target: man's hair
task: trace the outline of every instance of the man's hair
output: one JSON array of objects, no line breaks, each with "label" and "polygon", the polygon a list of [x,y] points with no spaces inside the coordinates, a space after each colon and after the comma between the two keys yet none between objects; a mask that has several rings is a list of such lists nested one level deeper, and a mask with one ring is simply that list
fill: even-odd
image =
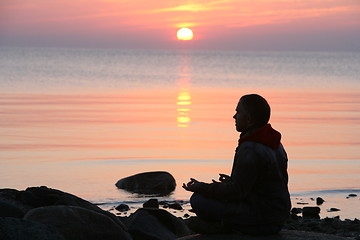
[{"label": "man's hair", "polygon": [[255,94],[248,94],[250,95],[245,95],[240,98],[240,101],[242,101],[242,104],[245,109],[245,110],[252,118],[255,124],[254,127],[259,127],[263,126],[267,124],[270,118],[270,111],[271,113],[270,107],[267,101],[262,96]]}]

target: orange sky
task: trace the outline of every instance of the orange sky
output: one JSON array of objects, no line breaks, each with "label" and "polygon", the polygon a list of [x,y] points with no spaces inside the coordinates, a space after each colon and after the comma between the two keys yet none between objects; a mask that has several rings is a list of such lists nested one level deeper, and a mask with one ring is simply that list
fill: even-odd
[{"label": "orange sky", "polygon": [[[192,1],[174,0],[63,0],[0,0],[0,46],[15,46],[19,45],[42,46],[89,47],[144,48],[163,48],[167,49],[182,48],[207,49],[272,50],[360,50],[360,0],[219,0],[196,0]],[[187,42],[180,42],[176,40],[176,29],[183,26],[192,28],[195,34],[194,40]]]}]

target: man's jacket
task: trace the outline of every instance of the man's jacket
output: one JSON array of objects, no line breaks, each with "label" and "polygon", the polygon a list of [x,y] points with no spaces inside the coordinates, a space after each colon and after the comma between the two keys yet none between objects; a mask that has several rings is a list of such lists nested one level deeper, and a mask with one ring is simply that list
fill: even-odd
[{"label": "man's jacket", "polygon": [[212,198],[223,200],[226,205],[226,220],[235,224],[282,224],[289,216],[291,205],[288,189],[287,159],[287,155],[280,141],[282,135],[272,128],[270,123],[260,128],[252,131],[250,133],[242,134],[239,140],[239,144],[236,150],[231,175],[229,181],[207,184],[204,182],[198,192]]}]

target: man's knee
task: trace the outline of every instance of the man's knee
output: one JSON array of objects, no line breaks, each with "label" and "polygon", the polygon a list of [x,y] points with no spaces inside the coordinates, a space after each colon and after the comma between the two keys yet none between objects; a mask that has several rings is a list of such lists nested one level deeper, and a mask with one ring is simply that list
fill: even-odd
[{"label": "man's knee", "polygon": [[199,205],[200,207],[203,201],[203,196],[201,194],[197,193],[193,193],[191,197],[190,198],[190,203],[194,211],[195,210],[198,208]]}]

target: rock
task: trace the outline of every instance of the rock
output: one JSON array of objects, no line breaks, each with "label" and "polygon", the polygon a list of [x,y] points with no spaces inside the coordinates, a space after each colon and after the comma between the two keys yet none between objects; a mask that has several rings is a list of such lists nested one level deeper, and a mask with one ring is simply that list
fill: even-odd
[{"label": "rock", "polygon": [[[183,210],[183,208],[179,202],[177,201],[160,201],[159,204],[164,208],[168,208],[178,210]],[[190,209],[189,211],[191,211]]]},{"label": "rock", "polygon": [[304,207],[302,210],[302,216],[305,218],[307,218],[320,219],[319,212],[320,214],[320,208],[318,207]]},{"label": "rock", "polygon": [[291,210],[291,214],[292,214],[296,215],[302,212],[301,208],[292,208]]},{"label": "rock", "polygon": [[360,221],[356,219],[352,221],[350,220],[346,220],[342,221],[339,217],[332,217],[334,218],[314,219],[304,219],[300,218],[294,219],[289,219],[283,227],[283,229],[289,230],[308,231],[324,233],[328,234],[332,234],[344,237],[351,237],[355,239],[360,239]]},{"label": "rock", "polygon": [[49,225],[55,227],[66,239],[89,240],[96,240],[100,239],[115,240],[121,239],[130,240],[131,236],[119,225],[109,217],[105,215],[92,210],[82,208],[73,206],[63,206],[59,205],[57,206],[40,207],[29,211],[24,218],[26,220],[33,221]]},{"label": "rock", "polygon": [[129,211],[130,209],[131,208],[127,205],[125,204],[121,204],[116,207],[114,208],[117,210],[121,212]]},{"label": "rock", "polygon": [[39,207],[57,205],[76,206],[96,211],[103,212],[100,208],[93,204],[89,202],[74,195],[59,190],[48,188],[44,186],[40,187],[28,187],[25,191],[21,191],[19,197],[23,203],[33,207]]},{"label": "rock", "polygon": [[150,199],[142,205],[144,206],[142,207],[147,208],[159,208],[159,204],[158,199]]},{"label": "rock", "polygon": [[275,235],[263,236],[252,236],[234,233],[232,234],[213,234],[209,235],[203,234],[196,234],[176,239],[179,240],[217,240],[221,239],[222,240],[305,240],[303,239],[310,240],[350,240],[345,237],[336,236],[327,234],[310,232],[301,231],[287,230],[282,230],[279,234]]},{"label": "rock", "polygon": [[326,211],[328,212],[333,212],[340,211],[340,209],[336,208],[331,208]]},{"label": "rock", "polygon": [[[34,207],[32,207],[27,205],[22,202],[21,201],[19,196],[21,192],[17,190],[13,189],[0,189],[0,201],[2,206],[0,207],[3,211],[3,209],[8,207],[10,208],[6,209],[6,213],[1,211],[0,216],[9,216],[22,218],[26,213],[28,211]],[[11,214],[10,211],[15,211]]]},{"label": "rock", "polygon": [[32,209],[40,207],[58,205],[75,206],[95,211],[99,213],[107,216],[111,218],[120,226],[125,229],[125,227],[119,219],[114,215],[109,212],[103,210],[97,206],[89,202],[74,195],[54,189],[48,188],[44,186],[40,187],[29,187],[24,191],[20,191],[12,189],[0,189],[0,197],[1,201],[5,201],[7,204],[11,204],[14,208],[13,207],[14,213],[13,211],[14,216],[20,212],[18,211],[22,211],[24,215]]},{"label": "rock", "polygon": [[170,204],[167,206],[171,209],[179,210],[183,210],[182,206],[177,202],[175,202]]},{"label": "rock", "polygon": [[357,197],[357,194],[350,194],[346,197],[348,198]]},{"label": "rock", "polygon": [[160,240],[173,239],[192,234],[187,226],[181,219],[176,217],[165,210],[161,209],[151,208],[140,208],[134,213],[129,216],[125,222],[128,229],[134,240],[150,239],[155,240]]},{"label": "rock", "polygon": [[0,217],[12,217],[21,218],[23,217],[25,213],[19,208],[5,200],[0,199]]},{"label": "rock", "polygon": [[119,189],[123,189],[132,192],[142,194],[147,194],[151,195],[164,196],[169,194],[176,189],[176,182],[174,178],[171,174],[167,172],[163,172],[159,171],[160,172],[147,172],[134,175],[121,179],[115,184]]},{"label": "rock", "polygon": [[0,217],[0,239],[7,240],[62,240],[66,240],[55,228],[41,223],[29,221],[21,219],[8,217]]},{"label": "rock", "polygon": [[324,199],[320,198],[322,197],[317,197],[316,200],[316,204],[319,205],[320,205],[324,203]]}]

